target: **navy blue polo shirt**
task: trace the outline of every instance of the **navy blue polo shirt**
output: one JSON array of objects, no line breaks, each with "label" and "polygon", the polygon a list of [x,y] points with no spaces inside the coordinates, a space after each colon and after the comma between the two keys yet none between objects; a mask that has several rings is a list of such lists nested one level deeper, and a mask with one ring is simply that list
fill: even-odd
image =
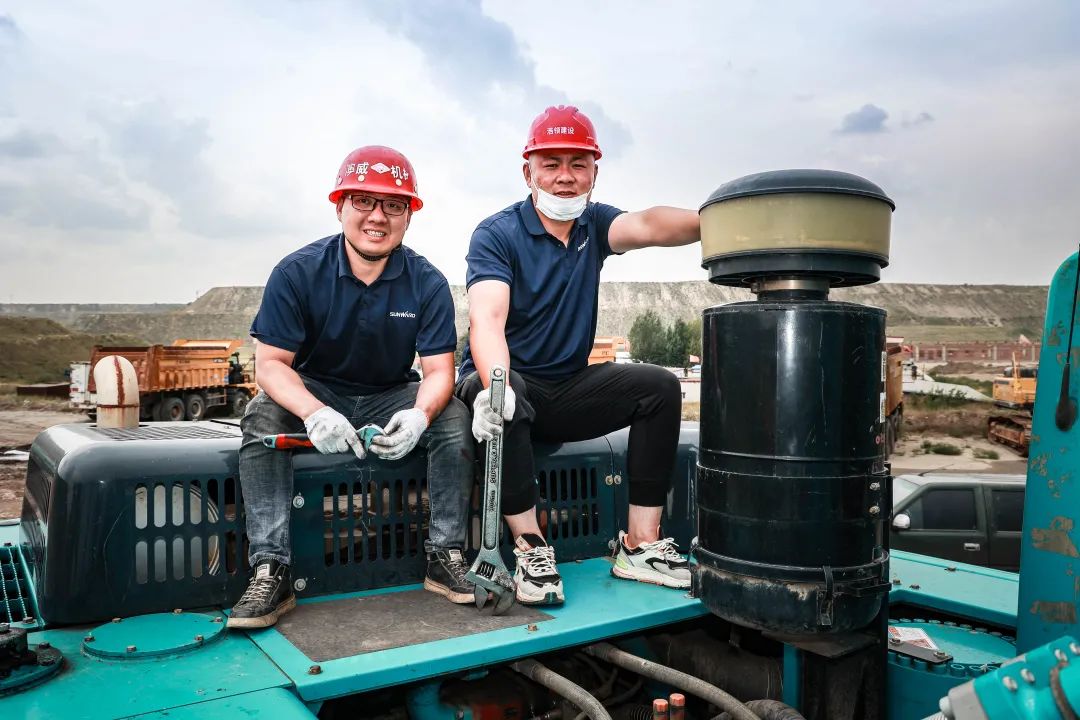
[{"label": "navy blue polo shirt", "polygon": [[287,256],[273,269],[264,291],[261,305],[249,333],[263,343],[296,353],[292,367],[303,375],[320,381],[342,394],[369,395],[420,378],[412,368],[415,353],[427,357],[456,350],[453,300],[444,276],[423,257],[403,245],[391,254],[382,275],[369,286],[354,277],[348,262],[342,233],[316,241]]},{"label": "navy blue polo shirt", "polygon": [[[484,280],[497,280],[510,285],[510,305],[505,332],[512,368],[522,373],[548,379],[565,378],[586,367],[594,339],[597,322],[600,273],[605,259],[613,254],[608,242],[610,224],[623,211],[607,204],[591,203],[575,222],[567,246],[544,229],[531,198],[527,198],[482,221],[473,233],[467,257],[467,287]],[[470,349],[465,346],[461,376],[474,371]]]}]

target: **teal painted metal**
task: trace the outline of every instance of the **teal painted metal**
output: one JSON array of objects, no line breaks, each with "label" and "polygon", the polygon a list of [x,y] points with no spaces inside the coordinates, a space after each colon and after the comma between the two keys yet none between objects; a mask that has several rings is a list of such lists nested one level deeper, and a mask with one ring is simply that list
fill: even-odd
[{"label": "teal painted metal", "polygon": [[[23,692],[47,680],[61,669],[63,662],[62,654],[54,648],[38,648],[36,653],[38,660],[37,664],[19,666],[10,671],[8,675],[0,675],[0,697],[19,692]],[[34,646],[30,646],[29,650],[34,650]]]},{"label": "teal painted metal", "polygon": [[[1080,529],[1075,527],[1080,515],[1080,421],[1066,431],[1057,428],[1055,418],[1066,355],[1071,352],[1070,394],[1075,399],[1080,392],[1080,328],[1076,327],[1079,318],[1073,317],[1073,295],[1077,279],[1078,256],[1074,255],[1059,266],[1050,288],[1041,351],[1029,457],[1021,555],[1021,577],[1018,647],[1021,652],[1039,646],[1066,634],[1080,636],[1077,607],[1080,596],[1076,583],[1080,542]],[[1072,347],[1068,348],[1070,326],[1074,330]]]},{"label": "teal painted metal", "polygon": [[410,720],[473,720],[473,712],[469,709],[462,709],[460,715],[458,710],[442,703],[440,699],[441,680],[435,680],[418,685],[409,690],[406,696],[406,706]]},{"label": "teal painted metal", "polygon": [[783,656],[782,699],[785,704],[799,710],[802,703],[802,651],[790,645],[785,644]]},{"label": "teal painted metal", "polygon": [[276,688],[249,693],[234,697],[219,699],[191,705],[134,716],[131,720],[221,720],[227,718],[243,718],[247,720],[310,720],[316,717],[297,697],[287,690]]},{"label": "teal painted metal", "polygon": [[951,661],[935,665],[889,650],[887,671],[889,720],[920,720],[937,711],[939,699],[947,694],[950,689],[974,677],[980,676],[1015,656],[1015,642],[1013,638],[967,625],[919,620],[899,620],[890,622],[890,626],[922,630],[940,650],[952,656]]},{"label": "teal painted metal", "polygon": [[0,543],[0,622],[6,623],[33,630],[41,625],[39,618],[32,578],[20,545],[16,541],[4,540]]},{"label": "teal painted metal", "polygon": [[[317,675],[308,673],[314,663],[273,628],[251,632],[250,637],[295,683],[300,697],[310,702],[421,680],[473,668],[483,667],[567,647],[577,646],[676,622],[705,616],[709,613],[699,602],[680,591],[612,578],[610,574],[610,562],[602,557],[559,565],[565,583],[567,599],[563,607],[544,608],[554,618],[536,624],[534,629],[520,626],[457,638],[369,653],[320,663]],[[358,593],[337,597],[361,597],[381,592],[392,592],[417,589],[417,584],[387,590]]]},{"label": "teal painted metal", "polygon": [[95,628],[84,637],[81,650],[94,657],[124,660],[138,660],[175,655],[203,647],[221,638],[224,632],[223,616],[216,613],[212,615],[181,612],[143,615],[125,619],[119,618]]},{"label": "teal painted metal", "polygon": [[1080,648],[1072,637],[1066,636],[1029,652],[993,672],[976,679],[969,685],[958,688],[949,693],[949,701],[953,708],[964,707],[962,700],[970,700],[971,690],[986,715],[994,720],[1059,720],[1063,717],[1053,697],[1051,683],[1055,669],[1061,667],[1059,678],[1061,687],[1073,708],[1080,706]]},{"label": "teal painted metal", "polygon": [[899,551],[892,551],[890,555],[890,574],[893,586],[890,596],[890,604],[906,603],[968,619],[974,622],[1013,628],[1016,624],[1019,578],[1016,574]]},{"label": "teal painted metal", "polygon": [[105,720],[180,708],[213,700],[236,698],[271,688],[290,686],[289,680],[249,639],[238,633],[229,633],[213,644],[176,656],[138,661],[107,660],[83,655],[80,651],[87,628],[70,628],[31,633],[30,643],[48,642],[63,653],[67,663],[60,674],[41,685],[0,700],[0,718],[64,718],[68,720]]}]

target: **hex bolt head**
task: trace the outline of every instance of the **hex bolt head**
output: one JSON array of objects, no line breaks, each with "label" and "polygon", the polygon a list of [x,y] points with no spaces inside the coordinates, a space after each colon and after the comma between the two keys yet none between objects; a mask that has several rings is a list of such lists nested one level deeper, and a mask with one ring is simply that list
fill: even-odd
[{"label": "hex bolt head", "polygon": [[1060,662],[1063,663],[1068,663],[1068,657],[1066,653],[1062,649],[1059,648],[1054,651],[1055,658]]},{"label": "hex bolt head", "polygon": [[114,623],[118,623],[122,622],[122,618],[116,617],[114,618],[113,618],[111,622]]},{"label": "hex bolt head", "polygon": [[307,585],[306,578],[297,578],[294,582],[294,591],[301,592],[305,590]]},{"label": "hex bolt head", "polygon": [[222,616],[215,616],[212,618],[212,622],[217,623],[221,623],[224,621],[223,620]]},{"label": "hex bolt head", "polygon": [[298,494],[292,499],[292,506],[297,509],[303,508],[305,504],[305,501],[302,495]]},{"label": "hex bolt head", "polygon": [[1023,680],[1029,684],[1034,684],[1036,680],[1035,676],[1031,670],[1027,668],[1023,668],[1020,673]]},{"label": "hex bolt head", "polygon": [[900,638],[892,636],[890,636],[889,639],[889,643],[894,645],[898,645],[902,643],[901,642]]},{"label": "hex bolt head", "polygon": [[620,485],[622,481],[621,475],[615,475],[613,479],[615,485]]},{"label": "hex bolt head", "polygon": [[538,630],[538,626],[535,624],[529,624],[526,629],[530,632],[534,632]]},{"label": "hex bolt head", "polygon": [[605,484],[609,486],[613,484],[613,479],[611,475],[607,475],[606,477],[605,475]]},{"label": "hex bolt head", "polygon": [[84,638],[84,642],[91,642],[95,641],[95,637],[92,633],[88,633]]},{"label": "hex bolt head", "polygon": [[1018,688],[1018,684],[1014,678],[1010,676],[1006,676],[1002,681],[1005,688],[1011,692],[1016,692]]},{"label": "hex bolt head", "polygon": [[943,659],[948,657],[948,654],[946,652],[939,650],[933,652],[935,659]]},{"label": "hex bolt head", "polygon": [[880,512],[880,507],[876,505],[869,507],[869,514],[873,516],[877,516]]},{"label": "hex bolt head", "polygon": [[41,642],[36,646],[39,650],[52,648],[49,642]]},{"label": "hex bolt head", "polygon": [[201,634],[196,634],[194,637],[194,641],[197,643],[202,643],[204,640],[204,636]]},{"label": "hex bolt head", "polygon": [[36,622],[35,618],[31,616],[27,616],[22,620],[23,624],[31,625],[36,623],[34,622]]},{"label": "hex bolt head", "polygon": [[1080,656],[1080,644],[1075,642],[1071,642],[1069,646],[1071,652],[1075,655]]},{"label": "hex bolt head", "polygon": [[316,675],[321,674],[322,671],[321,666],[316,664],[309,667],[308,672],[309,675]]},{"label": "hex bolt head", "polygon": [[918,584],[912,584],[908,586],[910,587],[909,588],[914,590],[918,590],[922,587]]},{"label": "hex bolt head", "polygon": [[893,578],[892,584],[898,586],[902,584],[902,581],[898,578],[894,579]]},{"label": "hex bolt head", "polygon": [[173,614],[178,615],[183,613],[182,609],[178,608],[172,610]]},{"label": "hex bolt head", "polygon": [[871,491],[875,491],[879,490],[881,486],[879,482],[872,482],[869,487]]},{"label": "hex bolt head", "polygon": [[126,652],[130,653],[134,653],[137,649],[135,645],[128,645],[126,648]]}]

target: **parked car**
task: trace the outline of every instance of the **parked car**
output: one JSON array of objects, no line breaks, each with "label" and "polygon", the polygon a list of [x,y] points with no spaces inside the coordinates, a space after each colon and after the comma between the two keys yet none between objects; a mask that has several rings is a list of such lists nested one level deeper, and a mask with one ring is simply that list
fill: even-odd
[{"label": "parked car", "polygon": [[1026,475],[903,475],[893,479],[893,516],[890,535],[890,547],[896,549],[1014,572],[1019,570]]}]

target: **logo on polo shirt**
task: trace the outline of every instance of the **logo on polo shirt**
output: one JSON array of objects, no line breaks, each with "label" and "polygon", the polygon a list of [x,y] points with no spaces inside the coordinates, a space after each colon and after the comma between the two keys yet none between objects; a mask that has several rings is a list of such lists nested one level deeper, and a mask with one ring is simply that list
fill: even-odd
[{"label": "logo on polo shirt", "polygon": [[406,311],[392,311],[389,313],[389,317],[401,318],[405,318],[410,319],[416,318],[416,314],[412,312]]},{"label": "logo on polo shirt", "polygon": [[589,241],[589,237],[585,237],[587,238],[577,247],[577,251],[580,252],[586,247]]}]

